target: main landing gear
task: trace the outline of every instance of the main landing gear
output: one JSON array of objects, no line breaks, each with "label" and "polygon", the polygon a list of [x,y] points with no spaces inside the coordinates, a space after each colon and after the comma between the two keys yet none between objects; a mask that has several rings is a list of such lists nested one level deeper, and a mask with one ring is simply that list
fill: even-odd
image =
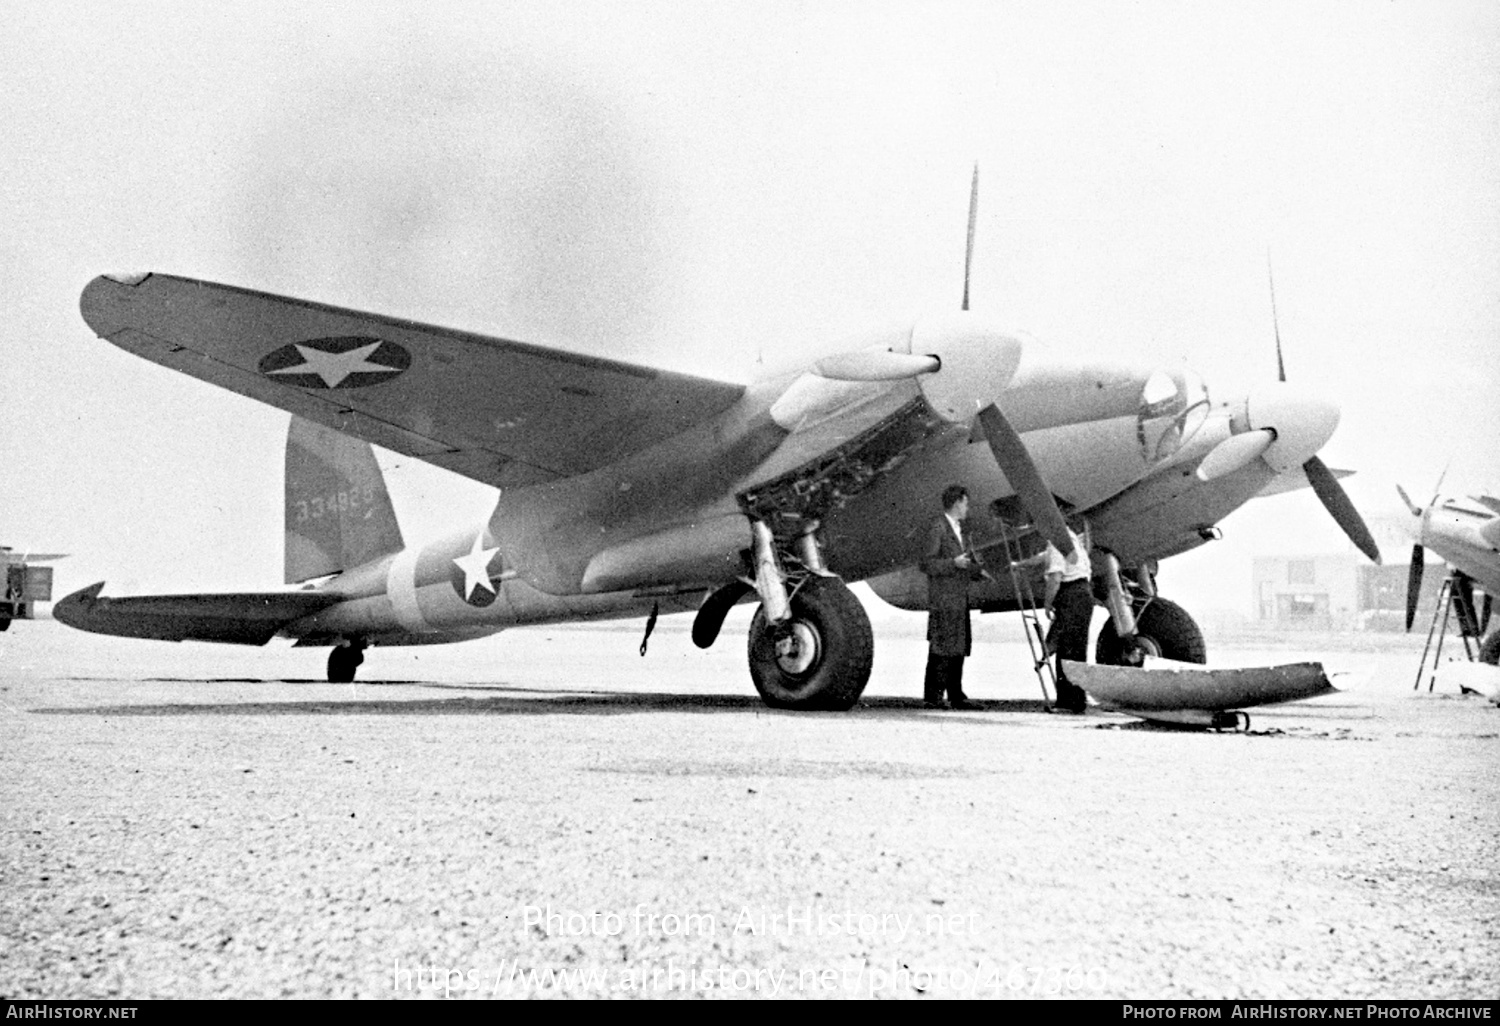
[{"label": "main landing gear", "polygon": [[[1157,596],[1135,614],[1137,631],[1134,641],[1137,650],[1147,655],[1184,662],[1202,664],[1206,662],[1206,645],[1200,629],[1184,609],[1172,601]],[[1112,617],[1100,632],[1095,649],[1095,662],[1101,665],[1140,665],[1140,660],[1130,652],[1131,646],[1119,636]]]},{"label": "main landing gear", "polygon": [[331,650],[327,666],[327,675],[329,683],[352,683],[355,679],[357,668],[363,661],[364,644],[358,640],[350,642],[346,641]]},{"label": "main landing gear", "polygon": [[869,679],[873,657],[873,633],[863,606],[844,582],[836,577],[809,576],[789,599],[789,616],[779,624],[770,622],[764,605],[757,611],[750,630],[748,650],[751,676],[765,704],[780,709],[845,711],[855,705]]},{"label": "main landing gear", "polygon": [[1102,575],[1110,617],[1100,632],[1095,649],[1095,662],[1100,665],[1141,666],[1146,655],[1183,662],[1202,664],[1206,662],[1206,645],[1199,627],[1182,607],[1157,595],[1154,577],[1154,565],[1137,568],[1126,577],[1113,554],[1106,554]]},{"label": "main landing gear", "polygon": [[762,600],[749,632],[748,657],[753,684],[767,705],[778,709],[844,711],[856,704],[868,681],[873,661],[873,633],[864,607],[840,578],[826,570],[815,534],[817,521],[807,522],[783,553],[766,522],[751,520],[755,579],[730,582],[707,597],[691,630],[695,642],[701,649],[711,646],[730,607],[754,591]]}]

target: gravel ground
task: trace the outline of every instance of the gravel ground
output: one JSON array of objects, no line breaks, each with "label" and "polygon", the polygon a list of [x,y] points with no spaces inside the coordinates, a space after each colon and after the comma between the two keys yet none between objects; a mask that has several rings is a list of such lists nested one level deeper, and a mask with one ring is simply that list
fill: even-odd
[{"label": "gravel ground", "polygon": [[1322,658],[1346,691],[1303,704],[1255,711],[1248,735],[1168,731],[1098,711],[1081,718],[1044,716],[1013,623],[982,621],[968,682],[984,711],[940,714],[918,707],[924,647],[917,630],[883,631],[865,706],[844,716],[775,714],[753,698],[738,629],[703,655],[679,619],[665,620],[644,660],[633,629],[536,629],[444,650],[371,652],[356,686],[321,684],[322,651],[181,646],[81,636],[52,623],[18,624],[0,640],[0,995],[12,997],[488,997],[494,995],[1049,995],[1126,998],[1489,998],[1499,995],[1500,710],[1478,698],[1410,690],[1420,645],[1402,638],[1385,651],[1310,651],[1293,639],[1275,651],[1222,651],[1245,663]]}]

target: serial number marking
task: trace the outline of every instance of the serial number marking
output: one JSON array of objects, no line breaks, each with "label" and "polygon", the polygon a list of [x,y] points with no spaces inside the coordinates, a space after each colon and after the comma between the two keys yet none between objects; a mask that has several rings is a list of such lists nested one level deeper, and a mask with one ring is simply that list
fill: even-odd
[{"label": "serial number marking", "polygon": [[375,491],[372,484],[363,487],[345,491],[332,492],[325,496],[315,496],[308,500],[297,500],[292,503],[295,510],[295,523],[300,523],[329,516],[344,516],[363,507],[373,506],[375,502]]}]

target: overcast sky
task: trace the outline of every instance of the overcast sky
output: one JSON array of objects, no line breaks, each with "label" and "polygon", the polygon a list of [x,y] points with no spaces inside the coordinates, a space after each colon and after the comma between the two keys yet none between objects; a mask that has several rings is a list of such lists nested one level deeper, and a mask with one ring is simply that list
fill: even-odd
[{"label": "overcast sky", "polygon": [[[983,169],[973,306],[1072,351],[1191,364],[1222,390],[1275,377],[1265,255],[1272,252],[1288,376],[1341,402],[1343,423],[1323,454],[1371,520],[1396,511],[1395,482],[1424,499],[1446,465],[1452,490],[1500,489],[1500,6],[1490,2],[1168,4],[674,3],[634,4],[6,4],[0,42],[0,264],[8,297],[0,364],[0,543],[75,554],[57,566],[58,594],[106,578],[113,592],[257,589],[280,583],[284,414],[130,356],[94,337],[78,315],[79,290],[100,271],[152,268],[734,380],[872,322],[955,308],[959,299],[970,165]],[[1343,551],[1347,544],[1310,494],[1256,501],[1224,522],[1225,540],[1163,567],[1163,589],[1192,606],[1249,607],[1248,557],[1256,550]],[[488,514],[490,490],[390,457],[392,489],[409,539]]]}]

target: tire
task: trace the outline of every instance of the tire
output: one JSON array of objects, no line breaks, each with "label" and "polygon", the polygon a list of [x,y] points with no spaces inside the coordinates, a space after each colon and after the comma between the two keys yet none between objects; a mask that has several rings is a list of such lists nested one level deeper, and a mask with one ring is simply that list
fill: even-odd
[{"label": "tire", "polygon": [[[869,680],[873,656],[873,634],[866,611],[847,586],[836,578],[813,577],[791,597],[791,619],[774,629],[767,621],[763,608],[758,609],[751,625],[748,648],[750,671],[756,688],[765,703],[773,709],[843,711],[855,705]],[[776,640],[789,634],[798,644],[792,651],[778,657]]]},{"label": "tire", "polygon": [[1479,658],[1482,663],[1493,665],[1500,665],[1500,627],[1486,637],[1480,646]]},{"label": "tire", "polygon": [[5,631],[10,627],[11,619],[7,618],[0,618],[0,631]]},{"label": "tire", "polygon": [[355,679],[357,668],[363,661],[362,649],[354,646],[339,646],[332,649],[329,656],[327,668],[327,675],[330,683],[352,683]]},{"label": "tire", "polygon": [[[1138,639],[1148,654],[1178,661],[1201,664],[1206,661],[1206,646],[1201,631],[1185,610],[1174,602],[1159,597],[1150,601],[1137,615]],[[1126,647],[1117,634],[1112,619],[1104,625],[1096,642],[1095,662],[1100,665],[1127,665]]]}]

